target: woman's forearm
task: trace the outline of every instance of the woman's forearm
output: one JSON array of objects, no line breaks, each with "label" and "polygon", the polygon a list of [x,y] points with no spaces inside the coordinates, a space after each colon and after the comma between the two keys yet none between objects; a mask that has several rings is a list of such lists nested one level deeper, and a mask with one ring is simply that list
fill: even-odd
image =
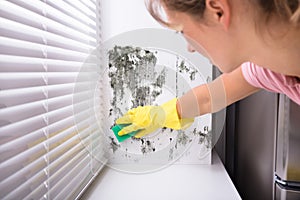
[{"label": "woman's forearm", "polygon": [[178,99],[177,104],[177,110],[179,117],[184,118],[193,118],[197,116],[209,113],[213,113],[218,111],[235,102],[259,90],[259,89],[249,84],[245,79],[243,75],[240,67],[231,72],[223,74],[213,81],[207,84],[204,84],[194,88],[188,92]]},{"label": "woman's forearm", "polygon": [[194,88],[189,91],[177,100],[177,109],[178,115],[182,118],[193,118],[197,116],[219,111],[221,109],[227,106],[226,99],[225,91],[221,77],[220,77],[210,83],[201,85]]}]

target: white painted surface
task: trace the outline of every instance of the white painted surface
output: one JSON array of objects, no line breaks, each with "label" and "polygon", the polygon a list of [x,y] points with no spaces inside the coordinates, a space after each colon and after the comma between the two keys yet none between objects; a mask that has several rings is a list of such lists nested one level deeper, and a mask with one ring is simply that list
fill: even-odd
[{"label": "white painted surface", "polygon": [[107,168],[102,172],[82,198],[84,200],[97,200],[101,199],[118,200],[167,200],[165,199],[180,200],[184,199],[191,200],[197,200],[201,199],[210,200],[236,200],[241,199],[229,177],[217,154],[213,153],[213,165],[174,165],[154,173],[144,174],[129,174],[120,172]]},{"label": "white painted surface", "polygon": [[159,23],[154,20],[147,10],[143,0],[102,0],[101,3],[102,30],[102,34],[104,41],[112,37],[125,32],[145,28],[158,28],[162,29],[162,27]]},{"label": "white painted surface", "polygon": [[[180,57],[184,58],[191,62],[197,69],[203,80],[187,81],[192,84],[190,88],[186,88],[178,95],[181,95],[190,89],[204,83],[212,74],[211,65],[208,60],[200,55],[189,53],[186,48],[186,42],[182,35],[174,33],[176,31],[166,31],[159,23],[154,20],[147,10],[143,0],[103,0],[101,3],[102,29],[101,31],[105,44],[118,45],[123,46],[128,45],[144,47],[149,47],[161,49],[171,53],[168,55],[175,53]],[[156,153],[143,155],[140,150],[141,146],[140,142],[136,141],[132,144],[130,139],[121,144],[120,148],[116,152],[108,151],[111,153],[110,160],[113,165],[120,162],[132,162],[138,160],[139,163],[144,162],[159,160],[159,162],[163,161],[163,166],[168,163],[173,162],[173,156],[175,160],[186,148],[182,149],[178,151],[177,148],[171,148],[170,140],[168,134],[165,132],[159,136],[159,140],[155,140]],[[205,144],[201,144],[198,136],[193,138],[193,142],[189,149],[176,161],[180,164],[210,164],[211,160],[210,150],[210,148],[206,148]],[[196,119],[199,123],[198,130],[203,131],[203,126],[208,126],[208,130],[211,131],[211,114]],[[160,64],[174,70],[177,56],[167,56],[163,59],[160,59]],[[160,104],[175,97],[175,91],[171,90],[173,93],[170,97],[165,95],[160,96],[161,101],[154,102]],[[167,82],[170,87],[165,87],[165,89],[175,88],[175,77],[169,77]],[[102,113],[110,114],[109,113],[111,99],[108,99],[107,110]],[[166,153],[164,154],[161,153],[159,143],[161,143]],[[111,92],[110,84],[104,84],[101,81],[101,86],[108,85],[107,91]],[[184,77],[179,76],[179,85],[183,84]],[[110,127],[114,121],[112,120],[104,123]],[[106,115],[103,119],[110,119]],[[172,137],[173,145],[175,145],[175,141]],[[107,134],[113,134],[109,130]],[[154,142],[154,136],[150,142]],[[128,157],[128,153],[133,152]],[[190,133],[189,136],[195,136]],[[142,170],[146,170],[143,166]],[[174,132],[169,135],[174,135]]]},{"label": "white painted surface", "polygon": [[[221,199],[230,200],[241,199],[220,160],[214,153],[212,165],[203,165],[181,164],[172,165],[162,170],[156,172],[145,174],[130,174],[121,172],[108,168],[103,170],[86,192],[82,199],[85,200],[136,200],[161,200],[169,199],[176,200],[183,199],[194,200],[198,199],[217,200]],[[102,0],[102,17],[103,29],[102,31],[103,39],[106,40],[119,34],[129,31],[142,28],[162,28],[149,14],[146,9],[142,0]]]}]

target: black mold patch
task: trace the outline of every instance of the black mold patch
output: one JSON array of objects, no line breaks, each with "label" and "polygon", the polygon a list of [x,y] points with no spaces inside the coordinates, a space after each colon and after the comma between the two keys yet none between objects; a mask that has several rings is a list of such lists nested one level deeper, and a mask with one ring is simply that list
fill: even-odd
[{"label": "black mold patch", "polygon": [[198,131],[195,129],[193,130],[193,134],[199,137],[198,144],[205,144],[206,147],[209,148],[211,147],[211,136],[212,138],[211,132],[208,131],[208,126],[205,126],[203,132],[202,131]]},{"label": "black mold patch", "polygon": [[151,152],[154,152],[156,150],[153,144],[148,140],[146,140],[146,141],[142,143],[141,148],[141,152],[144,154]]},{"label": "black mold patch", "polygon": [[109,137],[110,141],[110,148],[112,149],[113,153],[117,150],[119,150],[117,149],[121,146],[118,144],[117,143],[113,137]]},{"label": "black mold patch", "polygon": [[189,77],[191,81],[195,80],[196,73],[198,72],[197,70],[193,68],[186,65],[185,63],[186,62],[182,60],[179,65],[178,63],[177,66],[178,72],[183,73],[188,73],[189,75]]},{"label": "black mold patch", "polygon": [[157,60],[154,52],[137,47],[127,46],[123,47],[119,46],[115,46],[115,47],[108,51],[109,63],[109,70],[108,74],[110,79],[110,85],[113,90],[113,99],[111,102],[112,109],[111,109],[109,114],[112,115],[112,111],[116,117],[122,116],[123,114],[119,108],[121,102],[123,102],[124,98],[128,98],[132,99],[130,103],[131,103],[127,109],[138,107],[138,106],[151,105],[162,92],[162,88],[165,83],[166,70],[164,68],[159,74],[155,71],[155,67]]}]

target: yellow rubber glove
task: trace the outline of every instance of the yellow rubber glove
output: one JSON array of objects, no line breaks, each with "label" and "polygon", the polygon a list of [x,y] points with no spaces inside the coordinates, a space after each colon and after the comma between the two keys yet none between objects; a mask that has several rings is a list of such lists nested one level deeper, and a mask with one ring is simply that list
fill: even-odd
[{"label": "yellow rubber glove", "polygon": [[175,130],[184,129],[190,126],[194,122],[194,118],[184,119],[179,119],[176,106],[177,98],[175,98],[165,103],[160,106],[141,106],[134,108],[130,110],[123,116],[116,121],[117,124],[131,124],[131,125],[124,127],[118,134],[121,136],[137,130],[141,130],[134,137],[139,138],[156,130],[164,127],[175,129]]}]

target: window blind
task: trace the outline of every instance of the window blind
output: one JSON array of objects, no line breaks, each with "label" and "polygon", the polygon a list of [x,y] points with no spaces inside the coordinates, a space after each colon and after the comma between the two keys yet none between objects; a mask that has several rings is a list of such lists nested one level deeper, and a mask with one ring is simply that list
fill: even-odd
[{"label": "window blind", "polygon": [[[100,28],[100,0],[0,0],[0,124],[0,199],[76,199],[102,168],[104,159],[101,132],[96,122],[95,111],[94,97],[95,74],[90,75],[99,67],[97,59],[88,59],[101,39]],[[77,78],[84,73],[88,74],[85,78]]]}]

